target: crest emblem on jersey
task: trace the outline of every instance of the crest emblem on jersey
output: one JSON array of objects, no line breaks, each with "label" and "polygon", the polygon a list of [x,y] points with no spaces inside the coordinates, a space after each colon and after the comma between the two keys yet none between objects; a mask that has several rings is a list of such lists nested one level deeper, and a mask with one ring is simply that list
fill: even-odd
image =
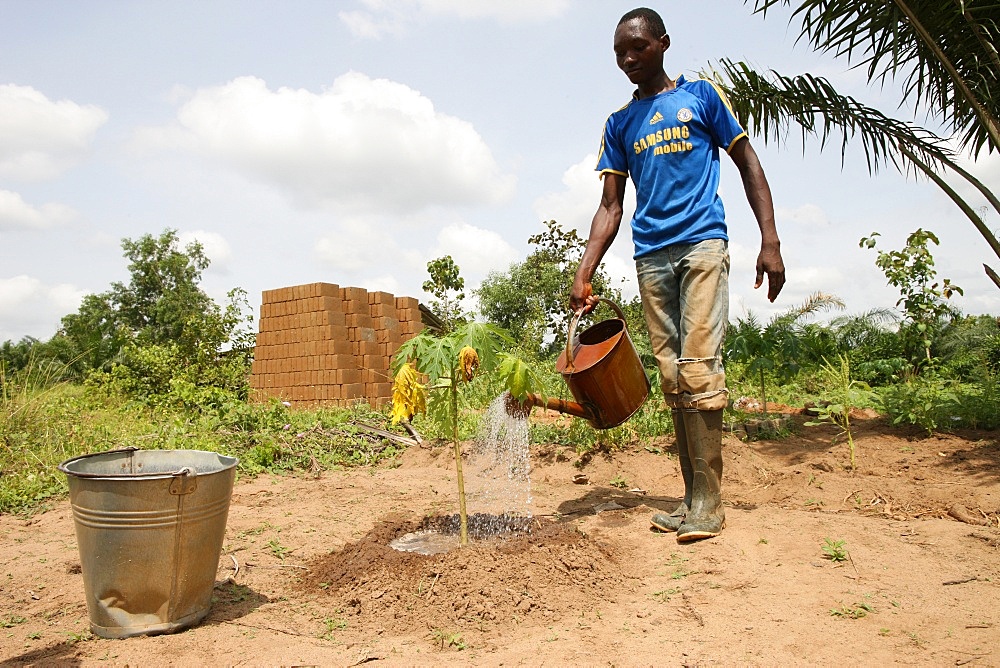
[{"label": "crest emblem on jersey", "polygon": [[693,112],[687,107],[679,109],[676,116],[678,121],[685,123],[691,121],[693,117]]}]

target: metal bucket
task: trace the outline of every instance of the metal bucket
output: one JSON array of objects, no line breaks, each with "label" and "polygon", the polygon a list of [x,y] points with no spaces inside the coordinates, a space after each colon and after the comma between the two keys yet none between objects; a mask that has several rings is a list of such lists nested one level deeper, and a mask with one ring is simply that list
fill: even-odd
[{"label": "metal bucket", "polygon": [[117,638],[175,632],[199,623],[209,612],[235,476],[236,458],[196,450],[143,450],[129,448],[68,459],[57,468],[67,474],[91,630],[100,637]]}]

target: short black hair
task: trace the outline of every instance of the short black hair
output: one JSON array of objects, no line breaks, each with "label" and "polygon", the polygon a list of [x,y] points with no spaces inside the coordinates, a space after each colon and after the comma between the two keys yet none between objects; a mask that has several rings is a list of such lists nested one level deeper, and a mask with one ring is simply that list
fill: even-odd
[{"label": "short black hair", "polygon": [[663,21],[660,15],[656,11],[643,7],[634,9],[623,15],[618,24],[618,27],[631,20],[636,19],[643,21],[648,29],[658,38],[666,35],[666,29]]}]

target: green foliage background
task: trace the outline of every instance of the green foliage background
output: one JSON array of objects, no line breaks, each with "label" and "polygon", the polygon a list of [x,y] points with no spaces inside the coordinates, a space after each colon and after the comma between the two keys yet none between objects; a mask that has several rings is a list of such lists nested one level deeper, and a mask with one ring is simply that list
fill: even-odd
[{"label": "green foliage background", "polygon": [[[124,447],[204,449],[238,456],[240,476],[268,473],[312,474],[345,466],[369,465],[398,456],[401,446],[373,437],[354,422],[388,423],[388,416],[362,405],[351,409],[295,410],[277,401],[257,405],[247,402],[249,365],[253,354],[253,323],[245,293],[234,288],[224,308],[209,300],[198,284],[207,261],[197,243],[180,249],[175,231],[122,242],[132,280],[85,299],[78,312],[64,317],[62,329],[48,342],[29,338],[0,344],[0,512],[33,512],[66,492],[66,480],[55,468],[60,461],[82,454]],[[987,429],[1000,428],[1000,321],[992,316],[963,316],[947,303],[930,256],[931,234],[912,235],[904,252],[882,251],[901,294],[921,295],[919,319],[903,297],[900,310],[885,309],[815,321],[819,314],[843,305],[832,295],[817,295],[764,323],[752,313],[732,323],[726,335],[725,360],[731,397],[753,396],[794,406],[811,401],[878,409],[900,426],[913,425],[927,433],[965,427]],[[454,321],[456,329],[440,334],[424,333],[405,344],[395,361],[414,359],[432,387],[428,414],[415,416],[413,425],[432,442],[475,437],[482,410],[506,389],[572,399],[553,363],[564,345],[569,314],[564,299],[582,248],[579,236],[550,221],[529,241],[537,247],[524,262],[492,275],[478,292],[482,309],[501,321]],[[673,424],[658,395],[658,377],[638,299],[627,302],[606,281],[598,284],[619,303],[655,390],[638,414],[619,428],[598,432],[580,418],[530,426],[532,442],[556,445],[585,463],[594,451],[640,446],[664,455]],[[477,350],[482,371],[469,382],[457,380],[457,352],[467,344]],[[437,262],[438,284],[445,298],[461,278],[454,263]],[[900,335],[922,323],[918,339]],[[920,256],[919,269],[903,255]],[[733,408],[730,419],[747,417]]]}]

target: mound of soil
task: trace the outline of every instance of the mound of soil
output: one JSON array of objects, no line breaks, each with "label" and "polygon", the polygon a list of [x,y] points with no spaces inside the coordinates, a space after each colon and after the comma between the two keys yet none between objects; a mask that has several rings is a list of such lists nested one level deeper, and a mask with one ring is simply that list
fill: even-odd
[{"label": "mound of soil", "polygon": [[530,533],[471,540],[467,547],[432,556],[397,551],[388,544],[399,536],[440,522],[414,522],[390,518],[382,521],[360,540],[309,562],[309,574],[298,584],[301,592],[317,594],[325,606],[344,611],[350,624],[362,631],[404,633],[419,629],[445,629],[518,618],[556,620],[573,613],[581,597],[600,599],[605,593],[617,591],[626,580],[612,546],[588,536],[572,524],[559,524],[548,519],[534,520]]}]

